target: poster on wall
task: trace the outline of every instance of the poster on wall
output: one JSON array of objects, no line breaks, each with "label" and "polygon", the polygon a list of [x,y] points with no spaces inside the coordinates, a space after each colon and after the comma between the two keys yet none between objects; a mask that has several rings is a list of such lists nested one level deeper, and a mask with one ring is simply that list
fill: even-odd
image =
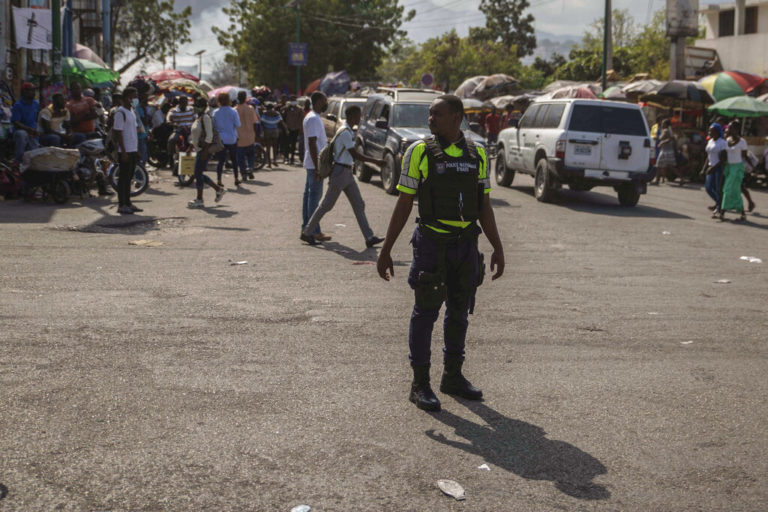
[{"label": "poster on wall", "polygon": [[51,11],[47,9],[23,8],[13,7],[13,14],[16,36],[16,44],[17,48],[24,48],[38,50],[52,50],[52,28]]}]

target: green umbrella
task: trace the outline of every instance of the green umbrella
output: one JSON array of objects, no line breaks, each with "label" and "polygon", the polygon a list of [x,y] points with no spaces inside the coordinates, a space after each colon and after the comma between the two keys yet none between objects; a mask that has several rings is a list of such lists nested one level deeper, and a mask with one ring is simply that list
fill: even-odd
[{"label": "green umbrella", "polygon": [[763,102],[748,96],[736,96],[718,102],[708,107],[708,110],[729,117],[759,117],[768,116],[768,103]]},{"label": "green umbrella", "polygon": [[87,60],[70,57],[64,57],[62,60],[62,74],[66,77],[84,80],[90,84],[94,84],[119,80],[120,74],[111,69],[105,68],[97,64]]}]

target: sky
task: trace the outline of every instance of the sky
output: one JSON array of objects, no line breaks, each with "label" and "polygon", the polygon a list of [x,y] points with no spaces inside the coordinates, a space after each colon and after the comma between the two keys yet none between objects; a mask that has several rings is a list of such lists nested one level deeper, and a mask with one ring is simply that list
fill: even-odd
[{"label": "sky", "polygon": [[[453,28],[462,36],[467,34],[470,26],[484,26],[484,17],[478,9],[480,0],[400,0],[400,4],[417,11],[416,18],[403,26],[412,40],[419,43]],[[181,48],[177,58],[177,66],[197,69],[198,58],[191,55],[200,50],[205,49],[203,57],[203,73],[211,69],[216,61],[222,59],[226,53],[210,30],[211,26],[227,27],[229,22],[221,7],[229,4],[231,0],[176,0],[176,5],[180,8],[190,5],[193,10],[191,33],[192,42]],[[544,36],[569,36],[577,42],[588,26],[604,13],[604,0],[529,0],[531,6],[528,10],[535,18],[534,28]],[[664,8],[666,0],[612,0],[612,9],[628,9],[632,17],[641,25],[649,22],[653,12]],[[149,72],[160,68],[159,64],[145,66]],[[700,4],[719,3],[713,0],[700,0]]]}]

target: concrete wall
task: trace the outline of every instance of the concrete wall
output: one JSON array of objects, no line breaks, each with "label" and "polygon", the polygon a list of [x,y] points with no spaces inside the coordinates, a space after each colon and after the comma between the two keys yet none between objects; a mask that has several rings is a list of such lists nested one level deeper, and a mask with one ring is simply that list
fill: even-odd
[{"label": "concrete wall", "polygon": [[765,51],[768,46],[768,33],[760,33],[738,36],[732,36],[713,39],[700,39],[696,41],[695,46],[716,49],[725,70],[736,70],[753,73],[763,76],[768,76],[768,55]]}]

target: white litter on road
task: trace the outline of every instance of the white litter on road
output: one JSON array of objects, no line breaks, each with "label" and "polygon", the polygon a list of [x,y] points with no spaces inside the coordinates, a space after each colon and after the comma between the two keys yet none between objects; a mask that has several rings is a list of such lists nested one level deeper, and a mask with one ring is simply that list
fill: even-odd
[{"label": "white litter on road", "polygon": [[457,500],[460,501],[465,499],[465,492],[462,486],[455,481],[442,479],[437,481],[437,484],[441,491],[447,495],[453,497]]},{"label": "white litter on road", "polygon": [[302,504],[292,508],[290,512],[309,512],[311,511],[311,507],[307,505]]},{"label": "white litter on road", "polygon": [[339,227],[344,228],[347,226],[344,224],[335,224],[335,227]]},{"label": "white litter on road", "polygon": [[689,345],[695,343],[691,340],[688,341],[680,342],[681,345]]},{"label": "white litter on road", "polygon": [[479,466],[478,465],[478,469],[483,470],[490,471],[490,468],[487,463],[486,465],[485,463]]},{"label": "white litter on road", "polygon": [[662,231],[662,235],[671,235],[671,232],[669,231]]},{"label": "white litter on road", "polygon": [[656,312],[648,312],[648,315],[657,315],[660,313]]},{"label": "white litter on road", "polygon": [[748,256],[741,256],[740,259],[744,261],[746,261],[750,263],[763,263],[761,259],[759,258]]},{"label": "white litter on road", "polygon": [[717,281],[715,281],[715,283],[720,284],[730,284],[731,282],[731,280],[725,279],[721,279]]},{"label": "white litter on road", "polygon": [[248,263],[247,260],[242,260],[244,261],[231,262],[231,265],[234,266],[240,265],[244,265]]}]

